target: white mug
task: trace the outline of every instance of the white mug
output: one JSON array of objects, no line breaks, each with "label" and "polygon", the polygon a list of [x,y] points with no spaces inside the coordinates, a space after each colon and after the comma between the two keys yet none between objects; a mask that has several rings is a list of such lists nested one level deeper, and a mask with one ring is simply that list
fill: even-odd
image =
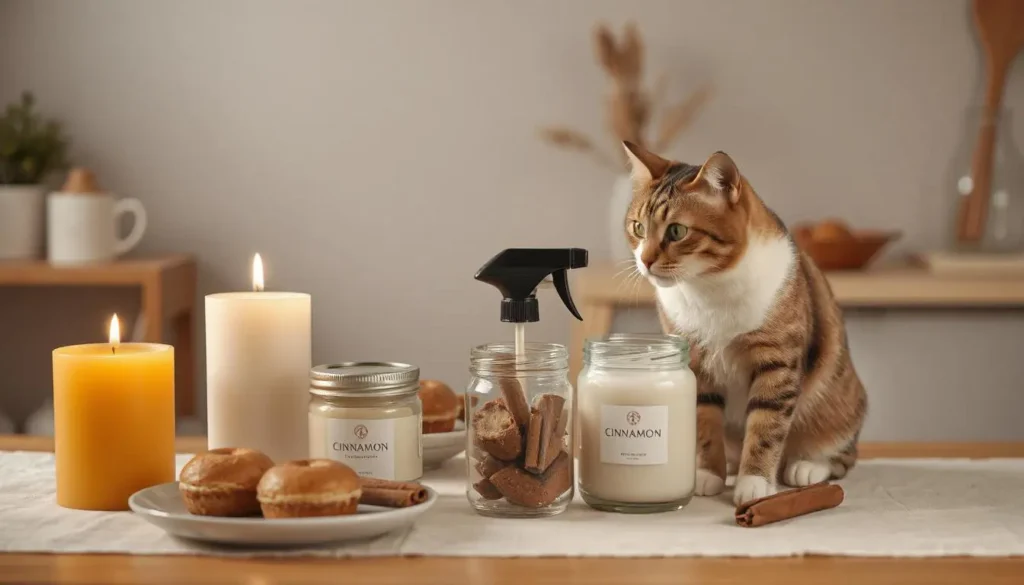
[{"label": "white mug", "polygon": [[[47,208],[48,226],[48,258],[51,263],[62,264],[76,264],[109,261],[129,251],[139,243],[147,227],[147,218],[142,202],[133,198],[124,198],[117,200],[110,194],[56,192],[49,195]],[[117,235],[120,217],[127,212],[134,216],[134,222],[130,233],[122,239]]]}]

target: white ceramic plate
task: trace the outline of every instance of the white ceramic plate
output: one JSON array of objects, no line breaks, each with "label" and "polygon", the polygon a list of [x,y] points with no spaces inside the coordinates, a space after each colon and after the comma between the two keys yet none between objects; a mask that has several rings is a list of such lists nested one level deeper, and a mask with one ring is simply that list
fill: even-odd
[{"label": "white ceramic plate", "polygon": [[130,508],[144,519],[177,537],[208,542],[237,545],[278,546],[301,546],[372,538],[412,525],[415,520],[435,504],[438,498],[438,494],[429,488],[427,501],[411,507],[397,509],[360,505],[357,514],[327,517],[287,519],[241,518],[228,518],[194,515],[187,512],[176,481],[147,488],[133,494],[129,501]]},{"label": "white ceramic plate", "polygon": [[444,462],[463,452],[466,445],[466,429],[464,421],[456,420],[455,430],[445,433],[431,433],[423,434],[423,465],[426,470],[436,469],[442,466]]}]

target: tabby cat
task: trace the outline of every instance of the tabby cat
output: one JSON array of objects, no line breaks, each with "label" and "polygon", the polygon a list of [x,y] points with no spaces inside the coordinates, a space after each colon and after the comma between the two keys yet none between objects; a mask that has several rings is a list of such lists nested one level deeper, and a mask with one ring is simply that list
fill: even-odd
[{"label": "tabby cat", "polygon": [[692,368],[697,377],[698,463],[696,494],[714,495],[724,491],[726,473],[737,473],[733,499],[737,504],[776,493],[778,481],[795,487],[844,476],[856,462],[858,437],[867,410],[866,394],[852,364],[842,317],[825,278],[809,257],[798,250],[782,221],[762,201],[728,155],[717,151],[700,167],[667,160],[633,144],[624,143],[632,168],[635,193],[625,218],[625,228],[639,272],[655,285],[660,319],[666,331],[683,335],[690,341]]}]

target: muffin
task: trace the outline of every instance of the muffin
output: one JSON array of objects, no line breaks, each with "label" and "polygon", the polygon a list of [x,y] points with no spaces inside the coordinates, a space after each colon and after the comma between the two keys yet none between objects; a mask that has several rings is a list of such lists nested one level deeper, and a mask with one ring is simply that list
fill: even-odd
[{"label": "muffin", "polygon": [[264,473],[273,467],[273,461],[265,454],[256,450],[241,448],[218,448],[195,456],[183,467],[179,476],[179,489],[187,509],[192,514],[211,516],[248,516],[260,514],[260,507],[257,498],[257,487]]},{"label": "muffin", "polygon": [[434,380],[423,380],[420,386],[419,395],[422,405],[422,430],[423,434],[448,432],[453,431],[459,412],[459,397],[444,383]]},{"label": "muffin", "polygon": [[360,478],[356,472],[342,463],[326,459],[307,459],[287,462],[273,467],[264,474],[257,487],[257,498],[265,518],[288,518],[330,516],[354,514],[357,510],[361,492]]}]

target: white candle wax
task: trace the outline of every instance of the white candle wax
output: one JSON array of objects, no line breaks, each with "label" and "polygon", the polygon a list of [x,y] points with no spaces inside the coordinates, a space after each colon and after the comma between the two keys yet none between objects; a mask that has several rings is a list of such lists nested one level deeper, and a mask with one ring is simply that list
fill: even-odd
[{"label": "white candle wax", "polygon": [[303,293],[273,292],[215,293],[206,297],[207,387],[208,448],[243,447],[261,450],[277,462],[308,458],[308,392],[311,361],[311,296]]},{"label": "white candle wax", "polygon": [[640,371],[587,368],[580,377],[578,396],[580,413],[580,488],[583,494],[611,503],[636,504],[642,505],[684,500],[693,494],[696,458],[696,382],[690,370]]}]

